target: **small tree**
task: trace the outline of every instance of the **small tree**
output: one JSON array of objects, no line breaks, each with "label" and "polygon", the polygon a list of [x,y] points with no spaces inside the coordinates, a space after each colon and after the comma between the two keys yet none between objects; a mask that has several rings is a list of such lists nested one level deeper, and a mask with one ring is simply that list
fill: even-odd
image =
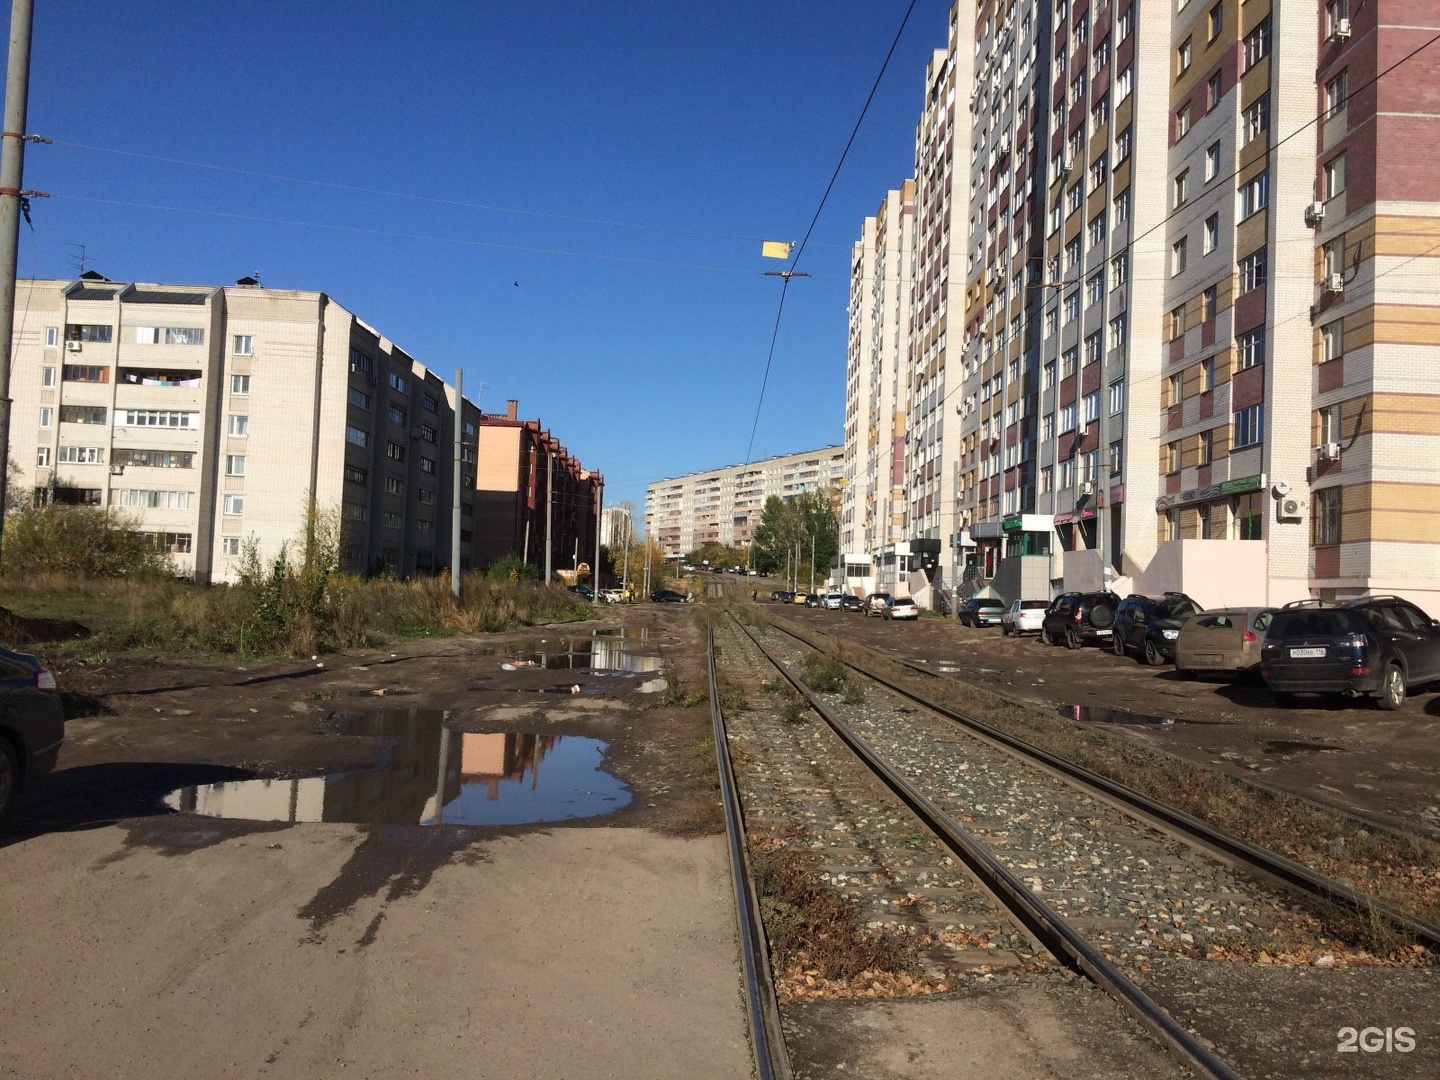
[{"label": "small tree", "polygon": [[112,508],[51,503],[43,506],[33,506],[6,515],[3,544],[5,573],[15,575],[58,574],[77,579],[126,577],[151,578],[175,573],[169,555],[158,546],[153,535],[139,531],[137,519]]}]

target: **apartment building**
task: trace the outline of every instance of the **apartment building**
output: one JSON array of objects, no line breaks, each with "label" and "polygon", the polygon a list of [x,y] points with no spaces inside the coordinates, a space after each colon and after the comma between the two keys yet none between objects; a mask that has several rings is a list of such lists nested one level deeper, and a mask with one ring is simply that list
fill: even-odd
[{"label": "apartment building", "polygon": [[[970,114],[965,222],[950,249],[965,249],[963,335],[944,395],[956,404],[958,445],[939,442],[940,471],[955,469],[953,546],[966,591],[988,586],[1006,596],[1043,596],[1060,588],[1185,589],[1205,602],[1272,602],[1398,590],[1440,607],[1440,525],[1425,509],[1436,497],[1437,261],[1440,245],[1433,149],[1440,64],[1423,46],[1435,35],[1432,5],[1403,0],[1349,6],[1342,0],[1181,0],[1143,6],[1130,0],[987,0],[951,6],[950,47],[928,76],[973,55],[973,79],[959,83]],[[923,329],[934,306],[922,253],[949,217],[925,194],[930,155],[917,153],[915,366],[911,370],[909,526],[924,528],[937,484],[919,416],[932,384]],[[933,86],[919,130],[933,122]]]},{"label": "apartment building", "polygon": [[310,507],[339,514],[344,528],[343,568],[354,573],[432,574],[450,565],[456,427],[462,424],[460,567],[470,567],[475,551],[475,443],[481,423],[480,411],[434,373],[324,293],[262,288],[249,278],[227,287],[117,283],[92,272],[76,280],[23,280],[18,283],[11,388],[13,398],[10,453],[34,499],[114,507],[128,514],[171,556],[177,570],[202,582],[231,581],[250,541],[265,561],[298,538]]},{"label": "apartment building", "polygon": [[645,536],[662,548],[667,558],[682,556],[710,542],[741,548],[749,544],[767,501],[772,495],[787,501],[805,492],[841,487],[845,478],[845,452],[842,444],[654,482],[646,490]]}]

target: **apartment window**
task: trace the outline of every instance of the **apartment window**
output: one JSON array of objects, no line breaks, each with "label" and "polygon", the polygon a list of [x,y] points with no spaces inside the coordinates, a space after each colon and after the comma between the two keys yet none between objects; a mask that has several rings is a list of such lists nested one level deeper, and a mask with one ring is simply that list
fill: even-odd
[{"label": "apartment window", "polygon": [[1213,285],[1203,290],[1201,296],[1201,322],[1208,322],[1214,319],[1218,312],[1218,287]]},{"label": "apartment window", "polygon": [[233,437],[244,437],[248,435],[248,415],[240,414],[231,414],[229,417],[229,435]]},{"label": "apartment window", "polygon": [[250,375],[246,375],[232,374],[230,378],[230,392],[234,395],[248,395],[250,391]]},{"label": "apartment window", "polygon": [[388,377],[388,382],[391,389],[403,394],[407,393],[408,384],[406,379],[401,375],[391,372]]},{"label": "apartment window", "polygon": [[1080,297],[1078,291],[1069,293],[1065,298],[1063,304],[1064,313],[1063,322],[1067,325],[1077,319],[1080,313]]},{"label": "apartment window", "polygon": [[1116,195],[1112,203],[1114,219],[1117,224],[1122,224],[1128,221],[1130,204],[1130,194],[1128,188]]},{"label": "apartment window", "polygon": [[1100,392],[1096,390],[1084,396],[1081,403],[1082,411],[1082,421],[1087,424],[1097,421],[1100,415]]},{"label": "apartment window", "polygon": [[[107,407],[62,405],[59,412],[60,423],[105,425],[107,419],[108,412]],[[48,410],[42,409],[42,419]],[[47,422],[40,426],[49,426]],[[118,415],[123,418],[124,413]]]},{"label": "apartment window", "polygon": [[422,425],[420,429],[422,441],[432,444],[435,444],[437,440],[437,432],[435,428],[427,425]]},{"label": "apartment window", "polygon": [[1208,41],[1214,42],[1223,29],[1223,0],[1220,1],[1210,9],[1207,20],[1208,30]]},{"label": "apartment window", "polygon": [[1116,135],[1116,149],[1115,154],[1117,162],[1124,161],[1130,156],[1133,140],[1132,127],[1128,126]]},{"label": "apartment window", "polygon": [[113,341],[113,326],[96,324],[66,324],[66,341],[76,341],[96,343],[109,343]]},{"label": "apartment window", "polygon": [[1247,144],[1254,139],[1268,131],[1269,123],[1269,102],[1267,93],[1258,98],[1244,110],[1244,137]]},{"label": "apartment window", "polygon": [[1092,105],[1090,116],[1092,130],[1098,131],[1103,124],[1109,119],[1110,112],[1108,95],[1103,95]]},{"label": "apartment window", "polygon": [[1218,245],[1219,239],[1219,216],[1218,212],[1207,217],[1203,223],[1202,254],[1207,255],[1214,251]]},{"label": "apartment window", "polygon": [[421,472],[427,474],[435,474],[436,470],[436,461],[432,458],[421,456],[420,463]]},{"label": "apartment window", "polygon": [[226,515],[239,515],[243,514],[244,508],[244,498],[243,494],[229,494],[224,496],[223,505],[223,513]]},{"label": "apartment window", "polygon": [[1128,7],[1120,14],[1117,27],[1117,36],[1121,41],[1128,37],[1132,29],[1133,15],[1134,10],[1133,5]]},{"label": "apartment window", "polygon": [[1092,247],[1098,247],[1103,245],[1106,232],[1106,215],[1102,212],[1095,217],[1089,224],[1089,242]]},{"label": "apartment window", "polygon": [[1184,335],[1186,328],[1186,306],[1182,304],[1171,310],[1168,314],[1168,319],[1170,332],[1167,340],[1173,340]]},{"label": "apartment window", "polygon": [[344,465],[344,481],[364,485],[368,483],[368,471],[364,469],[348,464]]},{"label": "apartment window", "polygon": [[1047,337],[1053,336],[1056,332],[1058,327],[1058,313],[1055,308],[1051,308],[1045,312],[1044,323],[1044,335]]},{"label": "apartment window", "polygon": [[1258,444],[1264,440],[1264,406],[1262,402],[1234,412],[1232,446],[1236,448],[1246,447]]},{"label": "apartment window", "polygon": [[1125,380],[1121,378],[1111,383],[1108,388],[1108,405],[1109,415],[1114,416],[1123,412],[1125,407]]},{"label": "apartment window", "polygon": [[427,411],[434,413],[438,413],[438,399],[431,393],[425,392],[422,397],[422,407]]},{"label": "apartment window", "polygon": [[1201,360],[1200,365],[1200,390],[1202,394],[1213,391],[1214,387],[1215,362],[1213,357],[1208,357]]},{"label": "apartment window", "polygon": [[1062,490],[1073,488],[1075,483],[1076,463],[1073,458],[1059,463],[1059,485]]},{"label": "apartment window", "polygon": [[1193,55],[1192,39],[1188,38],[1177,48],[1177,75],[1184,74],[1191,66]]},{"label": "apartment window", "polygon": [[1191,115],[1190,106],[1188,102],[1178,109],[1175,114],[1175,131],[1177,140],[1183,138],[1189,131],[1191,124]]},{"label": "apartment window", "polygon": [[390,421],[395,424],[404,426],[406,420],[407,413],[405,408],[399,406],[392,402],[388,407],[387,414]]},{"label": "apartment window", "polygon": [[1343,320],[1336,320],[1321,327],[1321,355],[1322,363],[1341,358],[1344,352],[1344,329]]},{"label": "apartment window", "polygon": [[223,537],[221,541],[221,553],[223,556],[234,557],[241,555],[242,551],[242,540],[238,537]]},{"label": "apartment window", "polygon": [[225,475],[240,477],[246,475],[246,459],[245,455],[226,455],[225,464]]},{"label": "apartment window", "polygon": [[1256,288],[1264,287],[1267,283],[1268,269],[1267,249],[1261,248],[1240,260],[1240,294],[1248,293]]},{"label": "apartment window", "polygon": [[1044,494],[1053,491],[1053,468],[1049,466],[1044,466],[1039,470],[1038,487],[1039,493]]},{"label": "apartment window", "polygon": [[356,427],[347,425],[346,432],[346,440],[352,444],[361,447],[366,447],[368,444],[368,433],[365,431]]},{"label": "apartment window", "polygon": [[44,388],[52,388],[56,386],[57,380],[57,368],[53,366],[46,366],[42,368],[42,377],[41,386]]},{"label": "apartment window", "polygon": [[435,494],[433,490],[423,488],[417,489],[417,501],[421,504],[433,504],[435,499]]},{"label": "apartment window", "polygon": [[253,355],[253,335],[232,335],[232,351],[235,356],[248,356]]},{"label": "apartment window", "polygon": [[1239,356],[1239,369],[1243,370],[1263,364],[1266,358],[1266,342],[1265,331],[1263,327],[1240,334],[1237,338],[1237,344]]},{"label": "apartment window", "polygon": [[1219,104],[1223,97],[1223,77],[1221,72],[1217,72],[1207,81],[1207,111],[1212,110]]},{"label": "apartment window", "polygon": [[51,465],[51,447],[37,447],[37,467],[45,468]]},{"label": "apartment window", "polygon": [[1162,455],[1161,472],[1171,474],[1178,472],[1180,468],[1180,450],[1178,442],[1172,442],[1162,445]]},{"label": "apartment window", "polygon": [[1328,546],[1340,544],[1342,539],[1341,533],[1343,510],[1342,487],[1331,487],[1314,491],[1314,511],[1315,531],[1314,542],[1316,546]]},{"label": "apartment window", "polygon": [[1075,373],[1078,360],[1078,347],[1070,346],[1061,353],[1061,369],[1060,374],[1062,379],[1068,378]]},{"label": "apartment window", "polygon": [[1325,180],[1325,195],[1327,200],[1337,196],[1345,191],[1346,183],[1346,155],[1341,153],[1326,163],[1324,168]]},{"label": "apartment window", "polygon": [[1180,171],[1173,180],[1173,203],[1176,208],[1183,206],[1188,200],[1189,195],[1188,188],[1188,180],[1189,172],[1188,168]]},{"label": "apartment window", "polygon": [[1244,39],[1244,69],[1248,70],[1269,54],[1270,45],[1271,25],[1268,16],[1252,30]]},{"label": "apartment window", "polygon": [[1343,273],[1345,269],[1345,238],[1343,233],[1322,246],[1323,271],[1326,276]]},{"label": "apartment window", "polygon": [[403,515],[399,513],[386,511],[382,515],[382,525],[386,528],[395,529],[399,529],[403,527]]},{"label": "apartment window", "polygon": [[1219,175],[1221,160],[1221,145],[1218,141],[1206,149],[1204,176],[1207,183],[1215,179]]},{"label": "apartment window", "polygon": [[1128,282],[1128,253],[1121,253],[1110,260],[1110,283],[1112,289],[1118,288]]},{"label": "apartment window", "polygon": [[1071,269],[1079,263],[1081,255],[1081,242],[1079,237],[1065,245],[1065,265],[1067,270]]},{"label": "apartment window", "polygon": [[1096,272],[1087,278],[1086,286],[1087,306],[1093,305],[1102,301],[1104,296],[1104,278],[1102,272]]},{"label": "apartment window", "polygon": [[1066,199],[1067,214],[1078,210],[1083,203],[1083,184],[1077,183],[1068,189]]},{"label": "apartment window", "polygon": [[1115,476],[1121,473],[1123,465],[1123,444],[1119,441],[1110,443],[1109,450],[1108,462],[1111,475]]},{"label": "apartment window", "polygon": [[1187,238],[1182,237],[1172,244],[1171,272],[1172,276],[1180,274],[1186,269],[1188,244]]},{"label": "apartment window", "polygon": [[1110,40],[1108,36],[1097,43],[1093,53],[1093,69],[1097,73],[1109,63],[1110,55]]},{"label": "apartment window", "polygon": [[132,466],[152,468],[192,468],[194,464],[194,453],[187,451],[171,451],[155,449],[124,449],[116,448],[111,455],[112,465]]},{"label": "apartment window", "polygon": [[1183,401],[1183,375],[1177,372],[1166,377],[1164,406],[1168,407],[1179,404]]},{"label": "apartment window", "polygon": [[62,463],[79,464],[104,464],[105,454],[104,448],[98,447],[68,446],[59,446],[58,451],[58,461]]},{"label": "apartment window", "polygon": [[1116,89],[1115,94],[1117,102],[1125,100],[1133,90],[1133,66],[1128,66],[1116,76]]},{"label": "apartment window", "polygon": [[368,509],[364,505],[346,502],[342,504],[342,518],[349,521],[362,522],[368,520]]},{"label": "apartment window", "polygon": [[1108,160],[1106,155],[1102,154],[1089,166],[1089,188],[1092,192],[1100,189],[1104,184],[1108,174]]},{"label": "apartment window", "polygon": [[1042,370],[1042,390],[1052,390],[1056,384],[1056,372],[1057,368],[1055,360],[1050,360],[1045,363]]},{"label": "apartment window", "polygon": [[397,495],[403,495],[404,489],[404,485],[403,481],[396,477],[388,476],[385,479],[385,489],[388,494]]},{"label": "apartment window", "polygon": [[1060,433],[1064,434],[1073,431],[1076,425],[1076,404],[1072,402],[1061,406],[1058,419],[1058,428]]},{"label": "apartment window", "polygon": [[59,341],[59,328],[55,326],[45,327],[45,346],[51,348],[58,347]]},{"label": "apartment window", "polygon": [[1342,405],[1338,403],[1319,410],[1319,441],[1322,445],[1328,443],[1338,443],[1342,441],[1343,421],[1343,414]]},{"label": "apartment window", "polygon": [[1240,217],[1243,221],[1268,205],[1268,172],[1262,172],[1242,186],[1239,192],[1239,203]]},{"label": "apartment window", "polygon": [[1333,117],[1345,108],[1348,98],[1348,68],[1337,74],[1325,84],[1324,97],[1325,115],[1326,119]]},{"label": "apartment window", "polygon": [[1198,465],[1210,465],[1213,460],[1213,433],[1210,429],[1199,433],[1198,444]]},{"label": "apartment window", "polygon": [[192,552],[193,534],[173,532],[157,532],[148,535],[153,538],[152,543],[162,551],[177,554],[187,554]]},{"label": "apartment window", "polygon": [[1055,417],[1051,415],[1046,415],[1042,417],[1041,430],[1041,438],[1042,442],[1050,442],[1055,436]]},{"label": "apartment window", "polygon": [[92,365],[64,364],[62,368],[62,379],[67,382],[100,383],[109,383],[109,366]]},{"label": "apartment window", "polygon": [[401,461],[405,460],[405,447],[392,441],[387,443],[387,457],[392,460]]},{"label": "apartment window", "polygon": [[370,374],[373,370],[373,358],[352,347],[349,354],[350,371]]},{"label": "apartment window", "polygon": [[1128,321],[1125,313],[1121,313],[1109,321],[1110,339],[1109,345],[1112,350],[1122,348],[1126,345],[1128,338]]},{"label": "apartment window", "polygon": [[1084,361],[1086,365],[1098,362],[1103,357],[1102,333],[1098,330],[1086,336],[1084,343]]},{"label": "apartment window", "polygon": [[1325,6],[1326,18],[1326,37],[1333,37],[1340,19],[1349,17],[1349,0],[1326,0]]},{"label": "apartment window", "polygon": [[371,405],[371,396],[355,388],[352,387],[348,389],[348,399],[350,404],[358,408],[369,411]]}]

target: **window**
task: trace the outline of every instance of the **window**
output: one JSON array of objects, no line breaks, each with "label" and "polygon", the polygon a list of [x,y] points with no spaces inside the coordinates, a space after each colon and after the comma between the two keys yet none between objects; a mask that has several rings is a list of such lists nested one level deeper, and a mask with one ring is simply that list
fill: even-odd
[{"label": "window", "polygon": [[1076,425],[1076,404],[1072,402],[1061,406],[1058,419],[1058,428],[1060,433],[1064,434],[1073,431]]},{"label": "window", "polygon": [[175,490],[137,489],[122,489],[117,492],[120,506],[127,508],[156,509],[189,509],[192,492]]},{"label": "window", "polygon": [[250,375],[246,375],[232,374],[230,378],[230,392],[234,395],[248,395],[250,391]]},{"label": "window", "polygon": [[50,466],[51,462],[51,447],[37,447],[37,467],[45,468]]},{"label": "window", "polygon": [[1202,394],[1213,391],[1214,387],[1215,362],[1213,357],[1208,357],[1201,360],[1200,365],[1200,390]]},{"label": "window", "polygon": [[388,418],[392,423],[404,426],[406,420],[407,410],[391,401],[388,407],[387,412]]},{"label": "window", "polygon": [[1342,487],[1331,487],[1314,491],[1314,510],[1315,532],[1314,542],[1316,546],[1329,546],[1341,543],[1341,533],[1343,510]]},{"label": "window", "polygon": [[1214,251],[1218,245],[1219,239],[1219,217],[1218,212],[1209,216],[1203,223],[1202,246],[1202,254],[1207,255]]},{"label": "window", "polygon": [[371,373],[373,369],[373,359],[359,350],[351,347],[349,363],[351,372]]},{"label": "window", "polygon": [[425,392],[422,397],[422,407],[427,411],[434,413],[438,413],[438,399],[431,393]]},{"label": "window", "polygon": [[[64,423],[105,425],[108,413],[107,407],[62,405],[59,411],[59,420]],[[117,418],[123,425],[123,420],[119,419],[126,414],[122,412],[117,414]],[[46,410],[42,410],[42,417]]]},{"label": "window", "polygon": [[405,458],[405,448],[399,444],[392,442],[387,442],[387,457],[396,461],[403,461]]},{"label": "window", "polygon": [[1243,370],[1258,366],[1264,363],[1266,358],[1266,342],[1265,331],[1263,327],[1254,330],[1245,332],[1237,336],[1237,347],[1239,355],[1239,369]]},{"label": "window", "polygon": [[1323,445],[1329,443],[1341,443],[1343,436],[1343,416],[1342,405],[1338,403],[1319,410],[1319,443]]},{"label": "window", "polygon": [[1080,208],[1083,203],[1083,184],[1077,183],[1068,189],[1066,199],[1067,214],[1072,213]]},{"label": "window", "polygon": [[157,532],[146,535],[152,538],[151,542],[161,551],[177,554],[189,554],[192,550],[193,534],[173,532]]},{"label": "window", "polygon": [[1345,191],[1346,183],[1346,155],[1341,153],[1326,163],[1324,168],[1325,180],[1325,196],[1327,200],[1337,196]]},{"label": "window", "polygon": [[346,440],[352,444],[361,447],[366,447],[368,444],[368,433],[361,429],[347,425],[346,432]]},{"label": "window", "polygon": [[1271,28],[1270,19],[1267,17],[1252,30],[1244,39],[1244,70],[1248,70],[1269,54]]},{"label": "window", "polygon": [[59,446],[57,460],[62,463],[79,464],[104,464],[105,458],[104,448],[98,447],[68,446]]},{"label": "window", "polygon": [[344,481],[363,485],[368,483],[368,471],[362,468],[348,464],[344,465]]},{"label": "window", "polygon": [[1089,277],[1086,284],[1087,306],[1093,305],[1102,302],[1104,295],[1104,280],[1102,272],[1096,272]]},{"label": "window", "polygon": [[252,335],[232,335],[232,351],[234,355],[241,356],[248,356],[253,355],[253,339]]},{"label": "window", "polygon": [[1122,441],[1111,442],[1109,449],[1108,462],[1110,471],[1112,476],[1118,475],[1122,472],[1123,458],[1122,452],[1123,448]]},{"label": "window", "polygon": [[1185,136],[1191,128],[1191,113],[1188,101],[1175,112],[1175,137],[1177,141]]},{"label": "window", "polygon": [[1327,82],[1324,89],[1324,96],[1325,118],[1329,119],[1335,116],[1346,107],[1348,96],[1348,69],[1342,71]]},{"label": "window", "polygon": [[350,404],[368,411],[371,406],[371,396],[352,387],[348,389],[348,399]]},{"label": "window", "polygon": [[221,541],[221,554],[224,556],[235,557],[240,555],[242,543],[240,537],[223,537]]},{"label": "window", "polygon": [[1343,233],[1322,246],[1323,264],[1323,272],[1325,276],[1345,273],[1345,237]]},{"label": "window", "polygon": [[1089,242],[1091,247],[1098,247],[1103,245],[1106,232],[1106,215],[1102,212],[1095,217],[1089,224]]},{"label": "window", "polygon": [[62,379],[67,382],[109,383],[109,366],[65,364],[62,368]]},{"label": "window", "polygon": [[111,459],[112,465],[131,466],[153,468],[181,468],[188,469],[194,467],[194,453],[189,451],[173,451],[154,449],[118,449],[112,450]]},{"label": "window", "polygon": [[432,444],[437,443],[437,432],[435,428],[427,425],[422,425],[420,429],[422,441]]},{"label": "window", "polygon": [[382,523],[385,528],[398,529],[403,528],[403,515],[399,513],[386,511],[382,515]]},{"label": "window", "polygon": [[1232,446],[1236,448],[1246,447],[1258,444],[1264,440],[1264,406],[1262,402],[1237,411],[1233,415],[1233,425]]},{"label": "window", "polygon": [[1044,335],[1047,337],[1053,336],[1057,331],[1058,325],[1058,311],[1054,308],[1050,308],[1045,312],[1044,325]]},{"label": "window", "polygon": [[1087,424],[1098,420],[1100,415],[1100,391],[1096,390],[1084,396],[1081,403],[1082,421]]},{"label": "window", "polygon": [[1173,180],[1173,203],[1176,208],[1183,206],[1188,200],[1189,195],[1188,188],[1188,180],[1189,172],[1188,168],[1180,171]]},{"label": "window", "polygon": [[1164,406],[1169,407],[1183,402],[1183,377],[1181,373],[1174,373],[1166,377]]},{"label": "window", "polygon": [[1110,267],[1111,289],[1118,288],[1128,282],[1128,253],[1122,253],[1111,259]]},{"label": "window", "polygon": [[390,387],[398,392],[403,394],[407,393],[407,380],[401,375],[391,372],[388,377],[388,382]]},{"label": "window", "polygon": [[1213,431],[1207,429],[1199,434],[1198,443],[1198,465],[1210,465],[1213,460]]},{"label": "window", "polygon": [[205,329],[196,327],[160,327],[136,326],[131,328],[134,340],[136,344],[195,345],[203,345],[205,340]]},{"label": "window", "polygon": [[1262,172],[1240,188],[1239,195],[1239,205],[1240,217],[1243,221],[1268,205],[1268,172]]},{"label": "window", "polygon": [[1109,321],[1110,339],[1110,346],[1111,350],[1122,348],[1126,345],[1128,338],[1128,322],[1126,313],[1121,313]]},{"label": "window", "polygon": [[1182,304],[1173,309],[1168,313],[1167,320],[1169,324],[1169,332],[1166,340],[1173,340],[1183,336],[1186,330],[1186,306]]},{"label": "window", "polygon": [[1169,474],[1178,472],[1180,467],[1179,442],[1171,442],[1163,445],[1162,452],[1161,472]]},{"label": "window", "polygon": [[1344,329],[1343,320],[1336,320],[1321,327],[1321,355],[1322,363],[1341,358],[1344,352]]},{"label": "window", "polygon": [[53,366],[46,366],[42,368],[42,378],[41,385],[45,388],[53,388],[56,384],[57,369]]},{"label": "window", "polygon": [[1219,175],[1221,160],[1221,145],[1218,141],[1206,149],[1204,176],[1206,183],[1213,180]]},{"label": "window", "polygon": [[1171,272],[1172,276],[1180,274],[1186,269],[1188,244],[1187,238],[1182,237],[1172,244]]},{"label": "window", "polygon": [[1103,353],[1102,334],[1098,330],[1086,336],[1084,340],[1084,363],[1088,365],[1100,361]]},{"label": "window", "polygon": [[1090,116],[1092,130],[1098,130],[1108,120],[1110,112],[1108,95],[1103,95],[1092,105]]},{"label": "window", "polygon": [[1218,287],[1213,285],[1203,290],[1201,296],[1201,322],[1208,322],[1214,319],[1218,313]]},{"label": "window", "polygon": [[1131,153],[1133,138],[1131,126],[1127,127],[1116,135],[1115,154],[1117,162],[1127,160]]},{"label": "window", "polygon": [[1116,195],[1112,203],[1114,219],[1117,224],[1128,222],[1130,202],[1130,194],[1128,188]]},{"label": "window", "polygon": [[113,327],[109,325],[85,324],[66,324],[66,340],[99,343],[110,343],[113,339]]},{"label": "window", "polygon": [[1121,41],[1128,37],[1132,29],[1133,15],[1133,5],[1128,7],[1120,14],[1117,27],[1117,36]]},{"label": "window", "polygon": [[223,513],[227,515],[239,515],[243,513],[244,507],[244,498],[243,494],[228,494],[224,496],[223,505]]},{"label": "window", "polygon": [[233,437],[246,437],[248,434],[248,415],[240,414],[231,414],[229,417],[229,435]]},{"label": "window", "polygon": [[417,501],[421,504],[433,504],[435,497],[434,491],[426,488],[421,488],[417,490]]},{"label": "window", "polygon": [[1267,251],[1264,247],[1240,259],[1240,293],[1243,294],[1267,285]]},{"label": "window", "polygon": [[1108,388],[1108,405],[1109,415],[1114,416],[1123,412],[1125,407],[1125,380],[1121,378],[1111,383]]},{"label": "window", "polygon": [[1054,388],[1056,384],[1056,380],[1057,368],[1056,361],[1050,360],[1045,363],[1042,370],[1042,390],[1050,390]]},{"label": "window", "polygon": [[404,484],[402,480],[396,477],[390,476],[385,477],[385,489],[388,494],[397,495],[403,495],[404,489]]},{"label": "window", "polygon": [[54,410],[50,407],[43,407],[39,409],[39,417],[38,426],[43,429],[47,429],[53,427]]},{"label": "window", "polygon": [[1192,39],[1188,38],[1177,48],[1177,75],[1185,73],[1191,65],[1193,57]]},{"label": "window", "polygon": [[1070,378],[1075,372],[1078,360],[1078,347],[1070,346],[1061,353],[1061,366],[1060,375],[1062,379]]},{"label": "window", "polygon": [[1077,290],[1066,296],[1063,303],[1063,323],[1067,325],[1079,317],[1080,311],[1080,297]]},{"label": "window", "polygon": [[226,455],[225,464],[225,475],[238,477],[246,475],[246,455]]},{"label": "window", "polygon": [[59,339],[59,328],[54,326],[45,327],[45,346],[51,348],[58,347]]},{"label": "window", "polygon": [[115,422],[117,428],[130,426],[196,429],[200,427],[198,412],[190,411],[160,410],[117,410]]},{"label": "window", "polygon": [[1210,10],[1208,14],[1208,40],[1213,43],[1223,29],[1223,0],[1219,1]]},{"label": "window", "polygon": [[1064,253],[1066,270],[1072,269],[1079,263],[1081,256],[1081,242],[1078,236],[1075,239],[1065,245]]},{"label": "window", "polygon": [[1269,123],[1269,107],[1268,94],[1264,94],[1246,107],[1244,113],[1244,137],[1247,144],[1254,139],[1268,131]]},{"label": "window", "polygon": [[1207,82],[1207,111],[1212,110],[1219,104],[1223,97],[1223,77],[1221,72],[1216,72]]},{"label": "window", "polygon": [[1133,66],[1128,66],[1116,76],[1116,89],[1115,94],[1117,102],[1125,100],[1133,90]]}]

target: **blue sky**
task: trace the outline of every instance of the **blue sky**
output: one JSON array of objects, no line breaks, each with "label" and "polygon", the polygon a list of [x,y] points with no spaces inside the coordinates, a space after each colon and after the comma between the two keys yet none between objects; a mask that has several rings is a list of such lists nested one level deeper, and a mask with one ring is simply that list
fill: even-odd
[{"label": "blue sky", "polygon": [[[607,505],[629,498],[640,508],[652,480],[746,461],[783,283],[764,273],[787,265],[760,257],[760,239],[802,240],[908,7],[910,0],[812,0],[808,2],[390,2],[76,3],[36,0],[28,129],[55,142],[26,148],[25,186],[54,194],[32,202],[33,231],[21,224],[20,276],[73,277],[82,246],[87,266],[115,280],[219,285],[256,272],[269,287],[324,291],[450,382],[461,367],[467,396],[492,412],[517,397],[522,417],[541,419],[585,465],[605,473]],[[945,44],[947,2],[920,0],[797,269],[814,276],[790,283],[751,459],[841,442],[850,246],[887,191],[910,175],[927,60]]]}]

